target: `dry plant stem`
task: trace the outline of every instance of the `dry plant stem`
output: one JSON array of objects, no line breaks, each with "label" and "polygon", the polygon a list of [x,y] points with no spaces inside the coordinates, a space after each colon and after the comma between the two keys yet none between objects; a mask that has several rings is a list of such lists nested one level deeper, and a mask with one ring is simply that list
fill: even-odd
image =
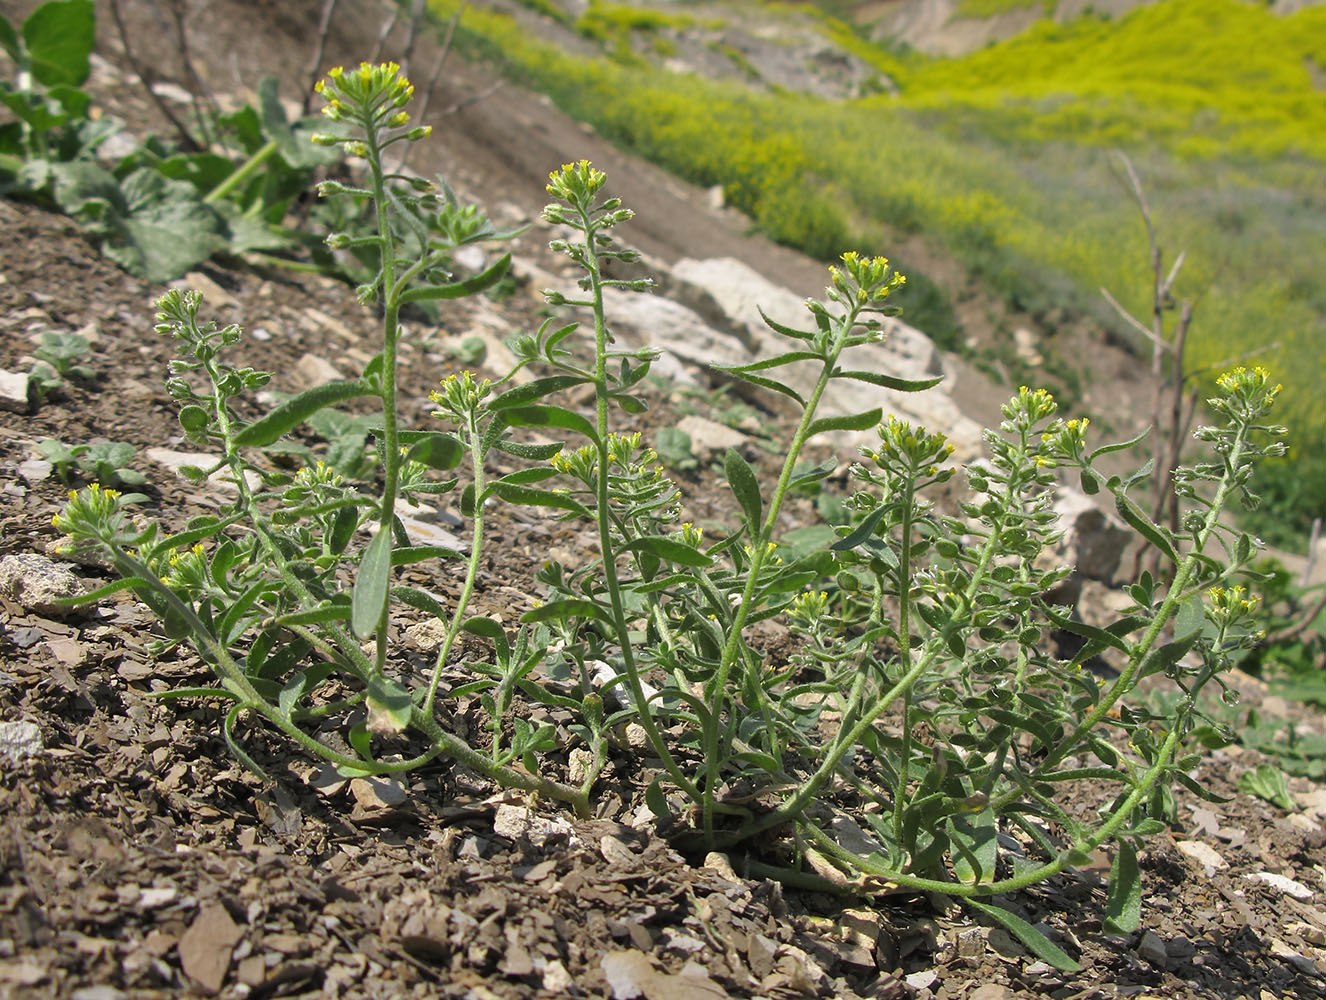
[{"label": "dry plant stem", "polygon": [[308,115],[315,95],[314,86],[321,77],[323,60],[332,20],[339,0],[325,0],[318,23],[316,45],[309,64],[308,74],[309,80],[304,89],[304,97],[301,104],[301,115]]},{"label": "dry plant stem", "polygon": [[180,120],[168,103],[154,91],[155,74],[135,57],[129,38],[129,33],[123,19],[118,0],[111,0],[110,9],[127,59],[143,86],[149,98],[180,136],[181,142],[187,152],[198,152],[205,148],[190,132],[186,125]]},{"label": "dry plant stem", "polygon": [[[422,93],[422,99],[416,116],[420,122],[427,121],[427,116],[433,93],[449,53],[459,20],[468,6],[468,0],[464,0],[449,19],[445,35],[432,71]],[[454,114],[468,104],[484,99],[499,88],[504,82],[500,79],[485,90],[462,101],[454,103],[445,109],[439,117],[445,117]],[[406,144],[402,151],[395,170],[399,172],[404,170],[413,149],[413,144]]]},{"label": "dry plant stem", "polygon": [[211,145],[216,137],[209,135],[210,129],[209,122],[214,121],[219,111],[211,91],[198,73],[192,59],[185,26],[184,7],[183,0],[171,0],[170,7],[180,57],[185,73],[191,82],[191,104],[198,127],[205,143]]}]

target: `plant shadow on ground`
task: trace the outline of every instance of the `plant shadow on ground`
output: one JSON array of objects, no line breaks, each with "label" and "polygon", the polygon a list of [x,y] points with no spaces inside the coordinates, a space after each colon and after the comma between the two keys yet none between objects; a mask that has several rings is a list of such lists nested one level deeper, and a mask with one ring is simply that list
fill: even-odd
[{"label": "plant shadow on ground", "polygon": [[[1312,882],[1311,856],[1322,844],[1259,800],[1239,800],[1208,836],[1190,805],[1179,807],[1179,827],[1216,845],[1232,867],[1209,880],[1161,842],[1144,857],[1148,894],[1172,904],[1143,914],[1165,949],[1147,958],[1139,937],[1115,941],[1100,932],[1100,875],[1068,875],[1008,902],[1080,951],[1087,969],[1076,977],[1053,973],[958,915],[935,914],[926,899],[895,898],[878,907],[874,947],[863,946],[847,899],[793,894],[715,867],[689,868],[635,820],[642,804],[624,795],[647,762],[627,745],[616,749],[598,819],[572,824],[542,803],[494,802],[487,784],[449,765],[420,773],[408,802],[391,801],[381,787],[317,782],[306,763],[251,747],[284,780],[264,787],[232,764],[215,732],[215,715],[146,702],[156,684],[197,681],[206,671],[193,657],[149,658],[152,624],[132,603],[119,603],[86,620],[37,617],[7,603],[0,657],[2,714],[38,722],[51,753],[3,773],[0,852],[6,861],[0,940],[12,942],[0,973],[19,996],[66,996],[89,984],[114,984],[137,996],[168,995],[239,981],[265,997],[321,990],[329,995],[390,996],[419,988],[441,995],[607,995],[603,956],[644,951],[672,973],[693,957],[730,995],[906,995],[891,972],[935,974],[925,989],[955,995],[976,984],[1001,983],[1024,995],[1077,995],[1101,983],[1111,992],[1156,990],[1174,996],[1315,995],[1316,981],[1270,950],[1272,940],[1289,934],[1286,907],[1312,926],[1312,912],[1240,879],[1251,870],[1287,871]],[[146,450],[177,435],[173,409],[160,383],[171,347],[145,334],[153,290],[104,264],[64,220],[8,203],[0,208],[13,241],[0,253],[5,340],[0,367],[10,367],[40,326],[99,327],[92,358],[107,382],[78,388],[30,418],[3,417],[7,498],[0,510],[3,553],[43,549],[64,488],[54,480],[23,481],[11,474],[43,436],[78,442],[102,432]],[[286,373],[309,350],[349,364],[355,343],[330,336],[310,311],[339,317],[365,340],[372,325],[340,286],[242,274],[231,286],[233,317],[278,331],[253,361]],[[484,567],[487,606],[510,615],[535,593],[526,568],[550,548],[584,543],[552,523],[513,515],[500,523],[502,562]],[[141,462],[162,492],[162,510],[199,514],[211,499]],[[444,370],[440,359],[414,357],[403,392],[422,400]],[[1230,795],[1219,774],[1247,766],[1241,751],[1228,751],[1199,775]],[[736,516],[726,495],[690,497],[707,519]],[[643,430],[670,425],[667,399],[658,398]],[[1219,833],[1241,829],[1241,845]],[[455,583],[431,578],[444,594]]]}]

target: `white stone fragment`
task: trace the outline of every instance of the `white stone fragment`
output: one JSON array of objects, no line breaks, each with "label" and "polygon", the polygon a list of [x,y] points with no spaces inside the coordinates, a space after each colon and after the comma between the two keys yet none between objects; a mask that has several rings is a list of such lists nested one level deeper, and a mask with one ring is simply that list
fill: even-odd
[{"label": "white stone fragment", "polygon": [[1313,892],[1301,883],[1281,875],[1266,871],[1248,874],[1246,878],[1253,880],[1259,880],[1301,902],[1310,901],[1313,897]]},{"label": "white stone fragment", "polygon": [[81,596],[84,590],[78,578],[66,567],[43,556],[32,553],[19,553],[0,557],[0,595],[12,601],[28,611],[43,615],[72,615],[82,613],[81,609],[62,605],[56,602]]},{"label": "white stone fragment", "polygon": [[0,757],[16,764],[35,756],[43,751],[44,745],[40,729],[34,723],[27,721],[0,722]]},{"label": "white stone fragment", "polygon": [[35,385],[27,373],[0,370],[0,410],[24,414],[31,412],[35,402]]},{"label": "white stone fragment", "polygon": [[1176,842],[1175,846],[1181,852],[1203,867],[1207,874],[1228,867],[1222,856],[1210,846],[1200,841],[1185,840]]}]

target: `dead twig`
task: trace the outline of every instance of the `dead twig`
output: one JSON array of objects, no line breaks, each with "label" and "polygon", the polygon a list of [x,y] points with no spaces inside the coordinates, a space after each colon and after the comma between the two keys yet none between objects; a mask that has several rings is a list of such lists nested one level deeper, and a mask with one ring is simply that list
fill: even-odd
[{"label": "dead twig", "polygon": [[110,10],[123,46],[127,60],[152,101],[178,134],[185,151],[196,152],[203,150],[205,146],[191,134],[188,128],[174,112],[167,101],[155,92],[153,88],[158,79],[150,68],[140,63],[134,54],[129,39],[129,33],[125,24],[118,0],[110,0]]},{"label": "dead twig", "polygon": [[317,28],[317,40],[307,73],[309,81],[304,90],[304,95],[301,105],[301,115],[309,115],[314,97],[314,87],[322,75],[322,65],[331,23],[339,0],[326,0],[322,9]]}]

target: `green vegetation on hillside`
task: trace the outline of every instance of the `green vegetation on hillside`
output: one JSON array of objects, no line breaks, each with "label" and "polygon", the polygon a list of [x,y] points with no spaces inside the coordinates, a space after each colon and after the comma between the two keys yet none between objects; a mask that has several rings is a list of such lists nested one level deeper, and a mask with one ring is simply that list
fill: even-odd
[{"label": "green vegetation on hillside", "polygon": [[[1014,307],[1044,318],[1058,310],[1089,311],[1126,334],[1098,296],[1105,286],[1140,316],[1149,310],[1145,232],[1116,173],[1111,148],[1127,150],[1144,178],[1167,253],[1188,250],[1178,295],[1198,301],[1189,364],[1201,368],[1273,343],[1279,346],[1257,357],[1287,383],[1282,414],[1293,429],[1299,467],[1269,493],[1286,503],[1306,464],[1325,468],[1326,405],[1314,377],[1326,369],[1326,288],[1320,279],[1326,199],[1319,181],[1326,158],[1326,103],[1316,81],[1326,61],[1326,8],[1310,8],[1285,18],[1240,0],[1165,0],[1112,22],[1089,16],[1065,26],[1042,21],[1024,35],[958,59],[899,56],[851,37],[851,49],[895,80],[901,93],[841,103],[678,75],[653,66],[574,58],[534,40],[506,17],[471,8],[463,21],[464,40],[624,146],[702,185],[722,184],[730,202],[745,211],[773,238],[825,258],[851,246],[887,251],[888,233],[920,233],[951,254]],[[1298,496],[1299,518],[1322,512],[1323,498]],[[826,20],[825,33],[841,44],[851,35],[844,25]]]}]

